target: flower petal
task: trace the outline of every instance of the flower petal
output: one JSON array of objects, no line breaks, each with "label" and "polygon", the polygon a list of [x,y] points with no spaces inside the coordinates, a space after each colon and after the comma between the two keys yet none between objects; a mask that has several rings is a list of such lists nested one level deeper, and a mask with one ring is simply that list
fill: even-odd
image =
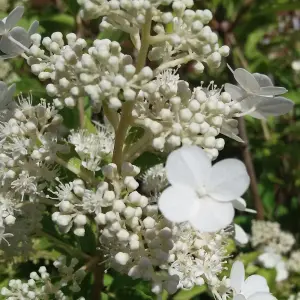
[{"label": "flower petal", "polygon": [[287,279],[289,275],[289,273],[285,262],[283,261],[279,262],[276,266],[276,273],[277,271],[276,278],[276,282],[280,282]]},{"label": "flower petal", "polygon": [[5,30],[5,25],[3,21],[1,19],[0,22],[0,35],[4,34]]},{"label": "flower petal", "polygon": [[263,97],[262,101],[256,105],[257,109],[258,112],[262,115],[266,117],[271,116],[277,116],[285,114],[292,110],[294,105],[294,102],[286,98],[282,97],[277,97],[271,98],[267,97]]},{"label": "flower petal", "polygon": [[215,232],[220,230],[224,228],[229,225],[232,221],[234,216],[234,208],[230,202],[222,202],[216,201],[207,196],[205,196],[198,199],[198,208],[194,212],[194,213],[189,220],[193,227],[200,231],[205,232]]},{"label": "flower petal", "polygon": [[240,197],[248,188],[250,183],[250,179],[247,172],[245,165],[240,161],[236,159],[225,159],[215,164],[212,168],[212,173],[211,171],[209,182],[207,186],[207,193],[214,199],[221,201],[231,201],[236,199]]},{"label": "flower petal", "polygon": [[245,211],[249,213],[257,213],[256,211],[252,209],[248,209],[246,205],[246,201],[242,198],[240,197],[232,201],[232,203],[235,209],[242,211]]},{"label": "flower petal", "polygon": [[220,132],[222,134],[238,142],[243,143],[245,142],[231,130],[233,129],[228,125],[227,126],[226,122],[223,122]]},{"label": "flower petal", "polygon": [[252,75],[254,76],[258,83],[259,83],[260,87],[268,87],[273,86],[273,82],[272,81],[267,75],[259,73],[253,73]]},{"label": "flower petal", "polygon": [[232,100],[236,101],[240,101],[246,95],[245,91],[241,88],[235,85],[228,83],[226,83],[224,88],[226,92],[230,94],[232,99]]},{"label": "flower petal", "polygon": [[258,261],[266,268],[274,268],[282,259],[281,255],[274,253],[268,252],[266,252],[258,256]]},{"label": "flower petal", "polygon": [[249,242],[249,238],[247,234],[243,229],[242,227],[236,224],[234,224],[235,231],[235,235],[234,238],[237,243],[237,244],[242,246],[247,244]]},{"label": "flower petal", "polygon": [[168,157],[166,164],[166,172],[169,182],[173,185],[179,184],[188,186],[196,189],[200,186],[205,184],[208,177],[211,171],[211,162],[206,153],[200,148],[196,146],[184,146],[179,149],[172,152]]},{"label": "flower petal", "polygon": [[28,28],[28,33],[29,37],[34,34],[37,33],[39,25],[39,22],[38,21],[34,21],[30,26],[29,30]]},{"label": "flower petal", "polygon": [[256,293],[269,293],[269,288],[267,282],[265,278],[259,275],[250,275],[245,281],[242,287],[242,294],[247,298]]},{"label": "flower petal", "polygon": [[277,87],[271,86],[269,87],[262,87],[259,92],[260,95],[265,96],[274,96],[283,94],[287,92],[288,90],[283,87]]},{"label": "flower petal", "polygon": [[10,12],[10,13],[7,17],[5,21],[5,26],[7,30],[9,30],[13,28],[18,22],[21,18],[24,12],[24,7],[22,6],[17,6],[14,10]]},{"label": "flower petal", "polygon": [[[7,36],[3,35],[1,39],[0,44],[0,50],[6,54],[11,55],[20,54],[24,52],[24,49],[11,40]],[[20,27],[15,27],[10,33],[11,37],[26,47],[30,46],[30,41],[27,31]]]},{"label": "flower petal", "polygon": [[237,294],[239,295],[235,295],[232,300],[248,300],[241,294]]},{"label": "flower petal", "polygon": [[160,197],[158,201],[158,206],[163,215],[170,221],[175,222],[181,222],[188,221],[191,216],[195,211],[197,207],[197,196],[195,192],[191,189],[187,187],[183,186],[174,186],[176,187],[171,186],[164,190]]},{"label": "flower petal", "polygon": [[1,102],[4,97],[5,99],[8,90],[7,86],[4,82],[0,81],[0,100]]},{"label": "flower petal", "polygon": [[260,85],[252,74],[244,69],[240,68],[239,68],[234,71],[234,77],[239,84],[242,88],[249,92],[254,93],[258,92],[260,89]]},{"label": "flower petal", "polygon": [[240,293],[241,291],[241,289],[245,279],[245,271],[243,263],[240,261],[236,261],[232,266],[230,276],[230,285],[236,293]]},{"label": "flower petal", "polygon": [[255,294],[248,298],[246,299],[249,300],[277,300],[274,296],[269,293],[255,293]]}]

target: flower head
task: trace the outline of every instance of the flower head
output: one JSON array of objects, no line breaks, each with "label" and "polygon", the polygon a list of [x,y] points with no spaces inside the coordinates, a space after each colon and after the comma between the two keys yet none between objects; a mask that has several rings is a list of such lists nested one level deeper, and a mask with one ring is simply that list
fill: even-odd
[{"label": "flower head", "polygon": [[195,146],[184,146],[170,154],[167,160],[166,167],[167,178],[171,184],[162,194],[158,202],[160,210],[166,218],[173,222],[182,222],[189,221],[197,230],[209,232],[217,231],[227,226],[232,222],[234,215],[234,207],[232,201],[238,198],[245,192],[249,185],[250,180],[243,163],[234,159],[227,159],[217,163],[213,167],[207,155],[202,149]]},{"label": "flower head", "polygon": [[275,300],[276,298],[270,294],[268,285],[266,280],[263,276],[255,275],[249,276],[245,281],[245,271],[243,263],[237,260],[232,267],[230,276],[231,286],[234,295],[233,300]]}]

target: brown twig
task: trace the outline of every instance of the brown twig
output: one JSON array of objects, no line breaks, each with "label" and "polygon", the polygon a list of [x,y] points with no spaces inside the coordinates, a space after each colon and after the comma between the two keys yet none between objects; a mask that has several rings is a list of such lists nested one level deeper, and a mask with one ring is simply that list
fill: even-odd
[{"label": "brown twig", "polygon": [[[257,212],[257,219],[261,220],[264,219],[264,209],[260,195],[258,189],[258,184],[256,174],[254,167],[252,155],[249,148],[249,141],[245,121],[242,116],[239,120],[239,133],[240,137],[244,140],[245,144],[242,144],[242,151],[244,162],[246,166],[250,179],[250,188],[253,199],[254,205]],[[229,46],[235,46],[236,50],[237,50],[237,54],[241,63],[244,68],[247,68],[248,64],[247,61],[242,52],[236,44],[235,38],[232,32],[225,33],[226,40]],[[264,129],[265,139],[269,138],[269,134],[266,134],[267,127],[265,125]],[[231,57],[229,63],[233,68],[233,61]]]},{"label": "brown twig", "polygon": [[239,117],[239,133],[240,137],[244,140],[244,143],[240,145],[242,145],[242,151],[243,157],[250,179],[250,188],[252,195],[255,208],[257,212],[257,219],[260,220],[264,219],[264,208],[262,204],[262,202],[258,189],[258,184],[256,175],[253,163],[252,155],[249,148],[249,142],[246,127],[245,121],[243,117]]}]

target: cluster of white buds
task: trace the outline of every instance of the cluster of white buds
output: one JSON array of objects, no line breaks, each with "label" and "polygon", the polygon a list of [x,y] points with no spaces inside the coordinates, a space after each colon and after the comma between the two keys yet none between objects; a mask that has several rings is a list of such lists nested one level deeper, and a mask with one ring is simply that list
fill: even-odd
[{"label": "cluster of white buds", "polygon": [[278,254],[285,254],[291,251],[292,248],[295,243],[295,237],[290,233],[282,231],[279,223],[275,222],[266,221],[252,220],[252,235],[251,242],[253,247],[258,247],[262,248],[267,247],[271,249]]},{"label": "cluster of white buds", "polygon": [[[59,201],[58,207],[59,211],[54,212],[52,215],[52,221],[57,224],[61,232],[65,233],[69,232],[74,224],[74,228],[73,232],[78,236],[85,236],[85,230],[84,228],[88,221],[86,214],[90,212],[82,209],[83,203],[83,198],[88,191],[85,190],[85,186],[84,182],[80,179],[75,179],[74,181],[66,184],[59,182],[59,186],[56,186],[56,191],[50,191],[57,197],[51,197]],[[47,198],[51,198],[48,194]]]},{"label": "cluster of white buds", "polygon": [[[30,272],[30,278],[27,282],[23,282],[19,279],[13,279],[9,281],[8,286],[1,289],[1,295],[5,298],[2,298],[8,300],[29,299],[27,300],[49,299],[49,296],[52,296],[59,300],[63,300],[72,299],[67,296],[64,293],[61,289],[67,285],[72,292],[77,292],[81,290],[79,285],[85,276],[85,272],[82,268],[76,271],[74,267],[79,263],[76,259],[72,259],[70,265],[67,267],[65,257],[61,257],[53,264],[55,268],[57,268],[59,275],[62,278],[52,283],[50,276],[45,266],[41,266],[37,272]],[[77,300],[84,300],[84,298],[82,297]]]},{"label": "cluster of white buds", "polygon": [[[54,104],[58,107],[68,106],[73,108],[80,97],[88,95],[92,101],[92,105],[95,110],[100,110],[103,100],[111,108],[117,110],[122,106],[122,101],[134,101],[137,95],[136,88],[146,83],[153,78],[153,71],[148,67],[143,68],[141,71],[136,73],[136,69],[130,56],[122,54],[120,44],[107,39],[101,40],[95,40],[92,47],[85,49],[88,46],[85,40],[71,33],[66,36],[67,44],[64,42],[62,33],[56,32],[49,37],[46,37],[41,40],[41,36],[36,34],[31,37],[34,44],[30,49],[32,54],[27,61],[30,66],[33,73],[37,75],[41,81],[50,79],[52,83],[47,85],[46,89],[49,96],[53,97]],[[42,43],[49,53],[49,57],[45,55],[45,51],[40,49]]]},{"label": "cluster of white buds", "polygon": [[234,118],[236,113],[240,112],[240,104],[232,100],[230,94],[223,92],[215,86],[213,82],[206,88],[202,87],[195,88],[192,93],[187,82],[180,80],[178,75],[172,70],[166,70],[155,79],[143,87],[143,92],[140,93],[141,101],[137,102],[133,111],[133,115],[136,125],[144,127],[152,136],[152,147],[157,150],[164,151],[169,151],[178,147],[182,144],[190,145],[195,144],[201,146],[213,160],[217,157],[220,150],[224,148],[225,142],[223,138],[216,138],[221,133],[236,139],[237,139],[238,129],[237,130],[238,121]]},{"label": "cluster of white buds", "polygon": [[[207,25],[212,19],[212,13],[208,10],[198,10],[194,11],[190,9],[194,4],[194,0],[153,0],[155,1],[143,0],[136,1],[128,0],[101,1],[95,0],[77,0],[82,7],[82,15],[86,18],[93,19],[103,15],[104,17],[100,25],[100,29],[104,30],[113,28],[122,30],[129,34],[134,45],[139,50],[141,46],[141,39],[140,32],[149,18],[155,22],[154,31],[156,35],[150,37],[150,43],[153,47],[149,53],[149,60],[161,60],[165,63],[175,63],[178,59],[178,64],[191,60],[197,60],[196,69],[201,73],[204,69],[202,62],[206,62],[210,67],[218,67],[221,62],[221,57],[229,55],[229,46],[224,46],[219,48],[217,34],[212,32],[211,28]],[[159,10],[164,6],[171,6],[171,11]]]},{"label": "cluster of white buds", "polygon": [[291,252],[291,254],[287,263],[288,269],[292,272],[294,272],[300,274],[300,250],[296,250],[296,251]]},{"label": "cluster of white buds", "polygon": [[169,261],[171,265],[169,269],[170,274],[179,276],[180,280],[179,284],[179,288],[190,289],[196,285],[201,286],[205,284],[214,286],[217,281],[218,283],[218,276],[224,269],[224,264],[226,264],[226,257],[228,257],[226,246],[232,233],[230,230],[222,230],[216,233],[202,233],[192,228],[191,224],[185,223],[173,227],[173,240],[175,244],[173,249],[170,251],[171,255]]},{"label": "cluster of white buds", "polygon": [[94,172],[100,170],[100,165],[103,159],[106,160],[110,159],[112,155],[114,144],[114,137],[115,135],[113,129],[107,124],[106,126],[98,124],[97,126],[97,130],[94,134],[85,129],[83,129],[76,131],[71,131],[71,132],[68,138],[70,143],[75,146],[75,150],[79,156],[81,160],[82,166],[89,170]]}]

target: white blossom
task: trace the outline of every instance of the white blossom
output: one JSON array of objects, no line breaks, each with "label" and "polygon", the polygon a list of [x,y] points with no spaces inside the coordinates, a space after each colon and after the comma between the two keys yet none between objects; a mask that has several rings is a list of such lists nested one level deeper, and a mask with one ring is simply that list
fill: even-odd
[{"label": "white blossom", "polygon": [[275,268],[276,270],[276,282],[280,282],[287,279],[289,275],[288,268],[286,263],[283,259],[283,257],[279,254],[275,253],[273,249],[269,247],[264,248],[264,253],[260,254],[258,258],[258,260],[265,268],[270,269]]},{"label": "white blossom", "polygon": [[10,13],[7,17],[0,21],[0,33],[1,37],[0,44],[0,50],[5,54],[0,57],[0,59],[4,59],[14,57],[21,54],[25,51],[28,51],[31,43],[30,36],[36,32],[39,24],[36,20],[31,25],[28,31],[21,27],[14,27],[18,22],[21,18],[24,12],[24,7],[18,6],[12,11]]},{"label": "white blossom", "polygon": [[293,108],[294,102],[288,99],[280,96],[278,96],[287,92],[285,88],[273,86],[271,79],[267,75],[256,73],[252,74],[245,70],[246,69],[239,68],[234,71],[230,68],[239,86],[237,86],[230,84],[225,84],[225,91],[229,93],[235,101],[240,102],[243,114],[246,114],[259,119],[263,119],[269,116],[277,116],[285,114]]},{"label": "white blossom", "polygon": [[188,221],[196,228],[201,231],[217,231],[225,227],[230,224],[234,216],[234,209],[232,201],[239,197],[245,192],[249,185],[250,180],[243,163],[237,160],[231,159],[224,160],[216,164],[212,167],[211,162],[203,150],[195,146],[185,146],[170,154],[167,160],[166,167],[167,178],[172,185],[161,194],[158,204],[161,211],[166,218],[173,222],[181,222]]},{"label": "white blossom", "polygon": [[231,282],[231,286],[233,290],[233,296],[234,294],[233,300],[276,300],[276,298],[271,295],[269,289],[266,279],[264,277],[257,275],[250,275],[245,281],[245,272],[243,263],[237,260],[233,265],[231,271],[230,278]]}]

